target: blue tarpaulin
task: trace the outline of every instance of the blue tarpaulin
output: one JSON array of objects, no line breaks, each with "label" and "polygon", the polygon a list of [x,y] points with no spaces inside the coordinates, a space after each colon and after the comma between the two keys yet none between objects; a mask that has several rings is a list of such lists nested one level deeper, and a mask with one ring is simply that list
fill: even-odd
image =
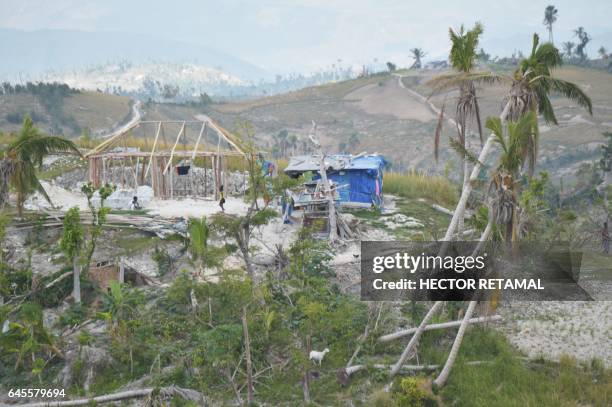
[{"label": "blue tarpaulin", "polygon": [[[382,155],[365,155],[356,157],[349,155],[333,155],[326,157],[325,164],[328,178],[339,186],[340,204],[356,204],[362,206],[373,206],[380,207],[382,203],[383,191],[383,170],[387,162]],[[308,171],[314,172],[314,179],[319,179],[319,158],[315,156],[298,156],[291,158],[287,168],[283,171],[290,176],[296,177]]]}]

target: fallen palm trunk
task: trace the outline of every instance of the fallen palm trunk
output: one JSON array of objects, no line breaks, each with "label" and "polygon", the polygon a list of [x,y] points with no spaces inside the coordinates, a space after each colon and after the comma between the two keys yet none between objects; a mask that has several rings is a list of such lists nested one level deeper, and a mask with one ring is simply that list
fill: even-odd
[{"label": "fallen palm trunk", "polygon": [[174,396],[178,396],[184,399],[198,403],[198,405],[208,405],[210,402],[200,393],[194,390],[181,388],[174,386],[159,388],[148,388],[132,390],[106,395],[83,399],[62,401],[50,401],[22,404],[18,406],[27,407],[56,407],[79,406],[87,405],[95,403],[106,403],[129,399],[158,395],[163,398],[169,398]]},{"label": "fallen palm trunk", "polygon": [[469,304],[452,346],[451,350],[443,368],[439,375],[433,383],[437,386],[441,387],[444,386],[449,376],[456,359],[469,322],[469,320],[475,309],[477,302],[476,300],[472,300]]},{"label": "fallen palm trunk", "polygon": [[[412,334],[416,332],[418,328],[414,326],[414,328],[405,329],[394,333],[381,336],[378,340],[380,342],[387,342],[407,336]],[[450,328],[460,326],[463,320],[456,320],[447,322],[428,325],[424,328],[424,331],[428,331],[433,330]],[[469,319],[468,323],[472,324],[477,323],[489,322],[501,320],[503,318],[499,315],[495,315],[491,316],[479,317]]]},{"label": "fallen palm trunk", "polygon": [[[344,372],[348,376],[349,376],[362,370],[367,370],[365,369],[371,368],[379,370],[386,370],[391,371],[394,365],[374,364],[372,365],[356,365],[345,368],[339,370]],[[409,372],[435,370],[441,367],[438,365],[403,365],[400,370],[400,372],[403,371]],[[466,362],[465,365],[476,365],[488,363],[490,362],[486,361],[473,361],[471,362]]]},{"label": "fallen palm trunk", "polygon": [[391,377],[397,374],[400,370],[405,361],[414,356],[417,352],[416,348],[420,340],[420,338],[423,333],[425,328],[433,316],[438,310],[442,305],[442,301],[436,301],[424,317],[419,326],[415,331],[407,346],[405,348],[400,357],[396,363],[392,368],[390,373]]}]

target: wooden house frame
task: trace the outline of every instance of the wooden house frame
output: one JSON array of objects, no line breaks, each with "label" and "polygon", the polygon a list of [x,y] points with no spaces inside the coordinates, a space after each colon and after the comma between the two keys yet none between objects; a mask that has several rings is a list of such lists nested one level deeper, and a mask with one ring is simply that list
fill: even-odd
[{"label": "wooden house frame", "polygon": [[[121,174],[125,179],[126,173],[130,174],[129,184],[134,186],[149,185],[153,190],[154,197],[165,199],[171,199],[177,196],[200,196],[198,187],[190,176],[185,178],[184,187],[181,191],[175,190],[174,173],[176,164],[187,162],[191,165],[197,160],[204,169],[206,178],[206,171],[212,171],[214,198],[218,199],[221,185],[229,185],[227,160],[231,157],[238,157],[244,160],[246,172],[248,154],[245,150],[240,139],[208,118],[204,120],[178,121],[139,121],[109,137],[85,155],[89,164],[89,180],[96,188],[107,183],[116,184],[124,184],[126,179],[114,180],[111,167],[121,167]],[[176,136],[168,139],[165,134],[178,129]],[[139,147],[129,147],[136,142]],[[191,137],[188,142],[188,132]]]}]

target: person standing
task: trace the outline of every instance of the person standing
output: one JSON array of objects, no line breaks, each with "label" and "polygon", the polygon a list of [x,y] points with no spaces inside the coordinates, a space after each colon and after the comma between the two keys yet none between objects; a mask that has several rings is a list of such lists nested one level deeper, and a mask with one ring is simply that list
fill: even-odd
[{"label": "person standing", "polygon": [[219,189],[220,197],[219,205],[221,208],[222,212],[225,212],[224,207],[224,205],[226,201],[224,195],[224,186],[222,185],[221,184]]}]

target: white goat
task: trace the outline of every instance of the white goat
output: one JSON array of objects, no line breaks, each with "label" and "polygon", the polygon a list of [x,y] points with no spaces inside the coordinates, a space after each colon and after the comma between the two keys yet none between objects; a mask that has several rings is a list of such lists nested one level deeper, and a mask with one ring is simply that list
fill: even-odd
[{"label": "white goat", "polygon": [[312,361],[317,362],[320,366],[323,358],[324,358],[325,354],[329,352],[329,348],[325,348],[322,352],[320,351],[311,351],[309,355],[309,359]]}]

